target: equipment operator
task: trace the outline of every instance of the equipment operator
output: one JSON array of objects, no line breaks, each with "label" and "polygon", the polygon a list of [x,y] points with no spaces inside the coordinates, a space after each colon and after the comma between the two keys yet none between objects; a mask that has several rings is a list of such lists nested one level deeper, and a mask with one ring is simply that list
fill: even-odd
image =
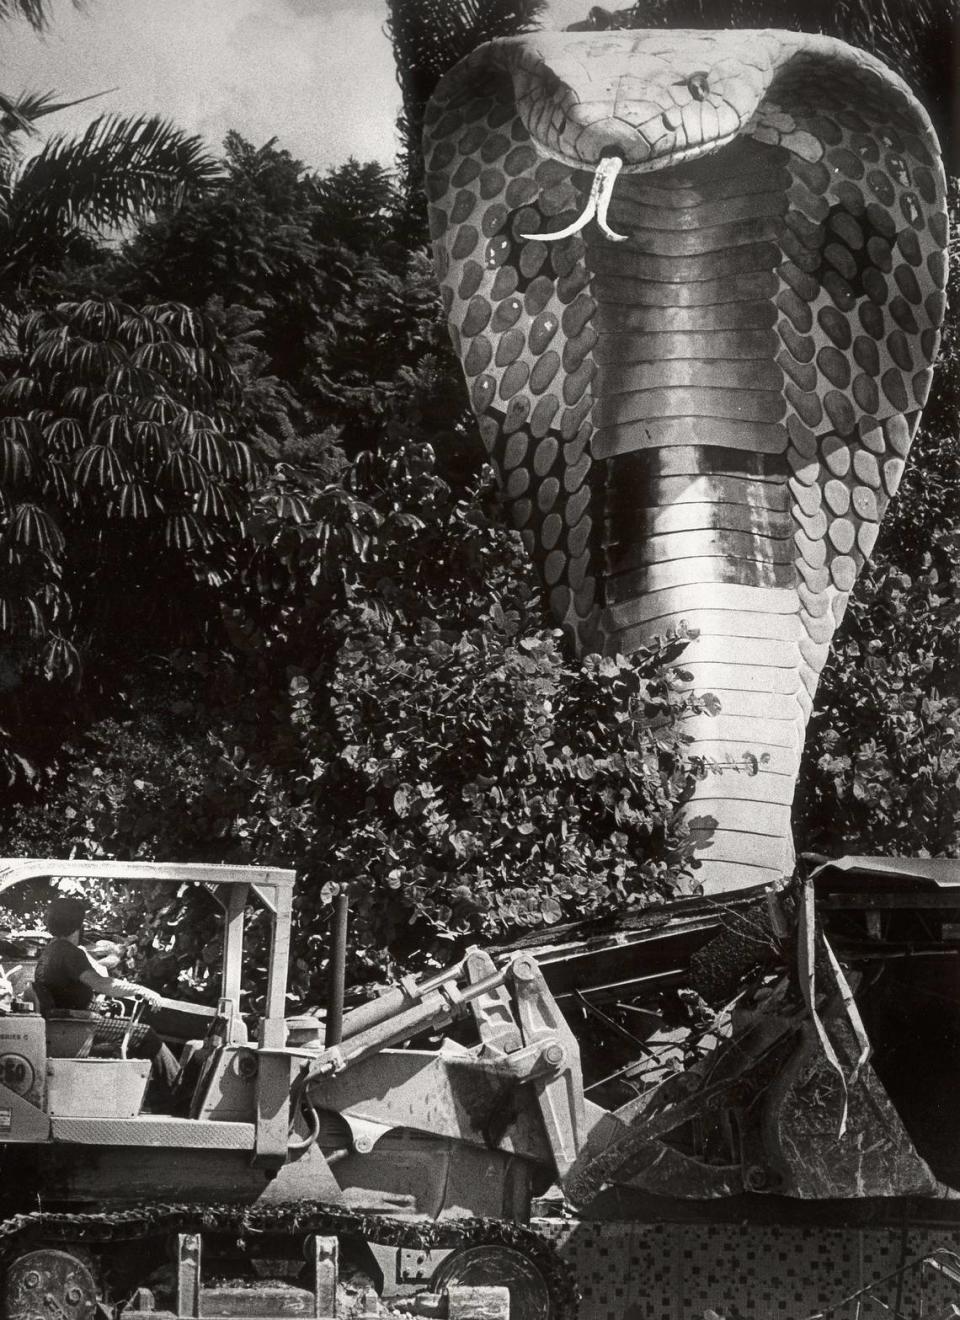
[{"label": "equipment operator", "polygon": [[[47,1017],[53,1010],[89,1010],[97,995],[141,998],[152,1008],[159,1004],[160,996],[154,991],[137,983],[114,977],[81,944],[86,907],[80,899],[60,896],[49,904],[45,925],[53,937],[42,950],[35,972],[34,985],[40,1011]],[[154,1080],[171,1095],[180,1068],[175,1057],[153,1028],[143,1023],[135,1023],[103,1017],[98,1024],[95,1043],[127,1038],[128,1053],[134,1057],[152,1059]]]}]

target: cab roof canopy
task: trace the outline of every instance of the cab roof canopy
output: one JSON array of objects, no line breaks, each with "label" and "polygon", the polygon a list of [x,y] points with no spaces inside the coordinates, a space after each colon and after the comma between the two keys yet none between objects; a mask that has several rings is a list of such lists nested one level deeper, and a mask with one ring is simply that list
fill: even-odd
[{"label": "cab roof canopy", "polygon": [[255,895],[267,911],[270,924],[270,951],[264,1015],[260,1027],[260,1045],[281,1048],[285,1042],[284,1011],[290,943],[293,894],[296,875],[293,869],[232,865],[84,860],[40,858],[0,858],[0,895],[16,885],[33,880],[65,878],[95,881],[112,880],[141,886],[152,883],[197,884],[211,893],[225,911],[224,939],[220,997],[236,1010],[240,1000],[245,907],[250,894]]},{"label": "cab roof canopy", "polygon": [[139,885],[161,882],[177,884],[194,883],[206,886],[245,886],[253,889],[269,908],[275,909],[274,895],[278,891],[292,891],[295,881],[295,871],[285,868],[212,864],[208,863],[161,863],[157,862],[36,858],[0,858],[0,894],[18,884],[33,880],[67,877],[71,879],[114,880]]}]

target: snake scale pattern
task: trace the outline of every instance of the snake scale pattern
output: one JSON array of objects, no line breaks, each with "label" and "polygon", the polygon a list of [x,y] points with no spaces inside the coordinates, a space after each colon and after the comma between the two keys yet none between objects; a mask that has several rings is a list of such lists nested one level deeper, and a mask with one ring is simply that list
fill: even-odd
[{"label": "snake scale pattern", "polygon": [[553,615],[582,652],[628,653],[682,622],[700,633],[684,655],[696,689],[718,695],[721,713],[691,717],[692,751],[720,772],[702,779],[686,814],[716,821],[699,876],[707,893],[777,879],[794,866],[790,814],[807,721],[831,639],[898,483],[929,387],[945,305],[947,227],[944,177],[930,120],[904,83],[872,57],[833,39],[787,31],[543,33],[486,43],[440,82],[425,120],[426,187],[438,279],[479,426],[511,517],[539,569]]}]

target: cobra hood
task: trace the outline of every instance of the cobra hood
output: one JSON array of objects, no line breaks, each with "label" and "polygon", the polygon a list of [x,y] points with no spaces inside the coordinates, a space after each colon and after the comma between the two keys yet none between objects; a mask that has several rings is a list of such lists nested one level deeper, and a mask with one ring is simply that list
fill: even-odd
[{"label": "cobra hood", "polygon": [[[856,103],[858,87],[882,81],[887,96],[902,94],[915,113],[919,108],[906,85],[877,60],[832,38],[774,30],[712,31],[653,30],[606,33],[540,32],[484,44],[458,66],[453,75],[461,94],[490,87],[491,78],[511,79],[516,111],[539,151],[574,167],[595,168],[605,156],[620,157],[625,173],[648,172],[715,152],[771,114],[783,114],[794,80],[809,78],[810,61],[816,62],[819,77],[844,85],[849,102]],[[794,129],[798,155],[810,149],[809,135]],[[926,115],[917,128],[935,143]],[[790,128],[784,129],[781,145],[791,149]],[[438,88],[439,99],[444,100],[446,78]]]}]

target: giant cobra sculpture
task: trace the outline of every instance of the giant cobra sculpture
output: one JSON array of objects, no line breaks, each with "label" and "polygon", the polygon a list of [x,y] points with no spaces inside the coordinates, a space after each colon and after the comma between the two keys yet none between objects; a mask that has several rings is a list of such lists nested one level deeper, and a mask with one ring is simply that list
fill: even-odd
[{"label": "giant cobra sculpture", "polygon": [[700,781],[687,816],[715,819],[700,874],[706,893],[776,879],[793,869],[791,806],[808,717],[833,634],[898,483],[930,384],[944,309],[946,223],[943,173],[930,120],[904,83],[874,58],[829,38],[779,31],[544,33],[487,43],[443,78],[425,115],[426,181],[438,277],[480,428],[512,519],[540,571],[552,613],[582,652],[629,653],[682,622],[699,633],[683,657],[697,690],[716,693],[723,710],[690,718],[691,751],[716,769]]}]

